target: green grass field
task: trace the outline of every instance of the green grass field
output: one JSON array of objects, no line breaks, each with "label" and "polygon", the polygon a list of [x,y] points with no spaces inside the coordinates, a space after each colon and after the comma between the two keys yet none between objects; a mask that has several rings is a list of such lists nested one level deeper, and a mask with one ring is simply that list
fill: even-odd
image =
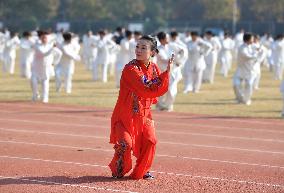
[{"label": "green grass field", "polygon": [[[263,72],[259,90],[254,92],[251,106],[236,104],[232,87],[232,70],[229,77],[225,79],[216,73],[215,83],[213,85],[209,84],[203,84],[200,93],[194,94],[182,94],[183,80],[179,83],[179,92],[174,107],[175,111],[180,112],[187,112],[201,114],[207,114],[221,116],[261,117],[272,118],[280,118],[280,115],[282,107],[282,97],[279,89],[280,85],[280,81],[273,80],[271,73],[265,68]],[[93,82],[91,78],[91,72],[85,70],[84,66],[80,63],[77,63],[74,77],[73,78],[73,93],[68,95],[61,91],[60,93],[56,93],[54,79],[51,80],[50,85],[50,103],[70,104],[85,105],[99,107],[104,107],[113,108],[117,99],[118,91],[115,87],[114,79],[111,76],[109,83]],[[30,101],[32,94],[29,80],[24,79],[19,77],[19,67],[16,65],[16,74],[11,75],[0,73],[0,83],[1,87],[0,92],[0,101]],[[218,65],[216,71],[218,73]]]}]

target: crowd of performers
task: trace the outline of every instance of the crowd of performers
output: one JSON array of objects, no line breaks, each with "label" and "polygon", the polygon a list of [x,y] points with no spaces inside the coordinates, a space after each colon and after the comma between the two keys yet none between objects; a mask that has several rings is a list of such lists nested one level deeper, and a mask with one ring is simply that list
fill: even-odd
[{"label": "crowd of performers", "polygon": [[[154,179],[153,175],[149,172],[154,158],[157,140],[155,134],[154,124],[151,113],[151,105],[156,103],[156,109],[163,111],[172,111],[176,96],[178,92],[177,87],[182,78],[184,82],[183,94],[200,92],[203,83],[213,84],[216,71],[227,79],[233,63],[237,63],[233,77],[233,88],[237,102],[241,104],[250,105],[254,90],[259,89],[262,69],[266,68],[272,72],[275,80],[282,80],[284,67],[284,35],[277,35],[274,39],[266,34],[261,37],[257,35],[242,31],[236,34],[234,38],[225,32],[223,37],[216,36],[209,30],[202,36],[195,31],[181,34],[175,31],[158,33],[154,36],[144,36],[139,32],[132,32],[119,27],[114,33],[110,33],[105,30],[100,30],[96,35],[89,31],[81,39],[75,34],[68,32],[51,33],[46,31],[23,32],[20,39],[17,33],[11,33],[7,30],[0,33],[0,59],[3,73],[15,74],[16,54],[18,52],[20,75],[30,80],[32,91],[32,101],[42,100],[46,104],[49,99],[49,80],[55,76],[56,91],[60,91],[63,84],[66,93],[72,93],[72,77],[75,71],[75,63],[79,61],[85,65],[86,70],[92,74],[93,81],[107,82],[110,75],[115,77],[116,86],[119,90],[119,95],[111,119],[111,126],[110,143],[114,144],[115,154],[109,165],[113,178],[120,178],[127,174],[132,168],[131,152],[137,158],[136,163],[130,176],[133,179]],[[284,81],[282,81],[281,91],[283,95],[283,105],[284,103]],[[41,96],[38,87],[40,83],[42,90]],[[282,117],[284,117],[284,104],[283,106]]]},{"label": "crowd of performers", "polygon": [[[275,80],[282,80],[284,68],[284,40],[283,35],[278,35],[274,38],[267,34],[261,36],[254,34],[246,33],[242,30],[233,37],[226,33],[222,36],[216,36],[210,31],[206,31],[202,37],[196,32],[179,33],[175,31],[169,33],[161,32],[156,34],[159,52],[152,60],[158,65],[161,70],[166,68],[167,61],[173,52],[176,57],[173,67],[170,73],[169,91],[159,98],[156,108],[160,110],[173,111],[173,105],[178,92],[177,87],[178,83],[183,79],[184,84],[183,93],[198,93],[203,83],[214,84],[214,78],[216,73],[220,73],[226,78],[232,67],[233,62],[237,64],[236,70],[233,77],[233,87],[237,102],[250,105],[253,92],[259,88],[261,77],[261,72],[264,68],[268,68],[273,74]],[[119,27],[112,33],[105,30],[101,30],[94,34],[90,31],[85,34],[80,38],[78,35],[68,32],[63,32],[53,33],[42,31],[23,32],[20,37],[17,33],[12,33],[7,30],[0,32],[0,58],[3,73],[7,73],[14,74],[16,62],[20,69],[21,76],[31,79],[32,97],[33,101],[39,100],[41,96],[38,91],[38,84],[42,84],[42,102],[48,102],[49,84],[49,80],[55,75],[56,90],[60,91],[63,84],[66,93],[72,93],[72,75],[74,74],[76,61],[81,61],[92,75],[92,80],[97,81],[107,82],[110,76],[115,76],[116,88],[119,88],[121,75],[123,69],[128,62],[136,58],[135,52],[137,41],[143,36],[139,31],[132,32]],[[19,61],[16,61],[16,53],[19,53]],[[15,51],[19,48],[19,52]]]}]

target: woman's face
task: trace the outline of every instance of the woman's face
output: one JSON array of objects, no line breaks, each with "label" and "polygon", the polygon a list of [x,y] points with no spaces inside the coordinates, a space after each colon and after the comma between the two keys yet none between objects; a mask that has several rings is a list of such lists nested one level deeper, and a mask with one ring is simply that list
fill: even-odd
[{"label": "woman's face", "polygon": [[137,61],[138,60],[149,60],[150,58],[154,53],[154,51],[151,51],[151,42],[147,40],[145,40],[141,39],[143,40],[138,40],[135,51]]}]

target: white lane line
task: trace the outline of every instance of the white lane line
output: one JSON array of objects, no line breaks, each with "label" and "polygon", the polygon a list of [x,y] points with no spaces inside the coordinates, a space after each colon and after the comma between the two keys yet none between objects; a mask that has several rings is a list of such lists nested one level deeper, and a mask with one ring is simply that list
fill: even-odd
[{"label": "white lane line", "polygon": [[[284,143],[284,141],[282,140],[272,139],[260,138],[240,137],[230,136],[224,135],[208,134],[191,132],[187,132],[171,131],[159,130],[161,129],[155,131],[158,133],[166,133],[178,135],[179,134],[186,135],[203,136],[208,137],[225,138],[243,140],[251,140],[256,141],[271,142]],[[59,125],[76,127],[100,128],[105,129],[110,128],[104,125],[106,124],[97,124],[93,125],[87,124],[73,124],[58,122],[53,122],[35,121],[31,120],[13,119],[1,119],[0,117],[0,121],[7,121],[19,122],[24,123],[22,122],[36,124],[55,125]],[[279,133],[278,130],[277,133]],[[268,131],[271,132],[273,131]]]},{"label": "white lane line", "polygon": [[[277,154],[284,155],[284,152],[274,151],[270,151],[255,149],[248,149],[232,147],[216,146],[210,145],[192,144],[182,143],[166,141],[159,141],[160,144],[174,145],[185,146],[189,146],[201,148],[207,148],[220,149],[229,150],[244,151],[258,153]],[[13,132],[21,132],[30,133],[45,134],[50,135],[65,136],[89,138],[106,139],[110,139],[107,137],[99,136],[85,135],[69,134],[63,133],[45,132],[41,132],[34,130],[28,130],[16,129],[12,129],[0,128],[0,130],[8,131]]]},{"label": "white lane line", "polygon": [[240,180],[229,179],[216,177],[198,176],[193,175],[189,174],[178,173],[166,172],[155,171],[151,171],[151,172],[161,174],[172,175],[176,176],[180,176],[194,178],[207,180],[211,180],[222,181],[238,183],[245,184],[256,185],[273,187],[284,188],[284,185],[278,184],[265,183],[252,181]]},{"label": "white lane line", "polygon": [[45,134],[49,135],[66,136],[77,137],[90,138],[105,139],[109,139],[109,137],[100,136],[88,135],[71,134],[67,133],[63,133],[49,132],[43,132],[35,130],[30,130],[14,129],[0,128],[0,130],[14,132],[19,132],[30,133]]},{"label": "white lane line", "polygon": [[[267,122],[251,120],[247,120],[232,118],[228,117],[231,119],[227,120],[225,117],[225,119],[217,118],[210,118],[214,116],[206,115],[195,115],[191,116],[187,115],[180,115],[182,116],[175,115],[176,118],[180,118],[181,116],[185,118],[190,117],[195,117],[199,118],[201,116],[207,116],[211,119],[219,120],[224,121],[231,122],[244,123],[250,123],[254,124],[254,123],[266,125],[283,125],[284,127],[284,123],[280,122],[276,118],[277,122]],[[78,106],[77,108],[69,108],[59,107],[41,106],[34,106],[32,103],[31,105],[17,104],[17,107],[20,106],[31,108],[35,108],[36,109],[40,108],[56,110],[63,110],[76,111],[83,110],[88,111],[96,111],[96,109],[80,109],[78,110]],[[160,117],[164,118],[165,117],[169,117],[173,118],[173,115],[169,114],[170,115],[164,114],[159,114],[155,113],[154,116],[155,117]],[[5,105],[12,106],[9,104],[0,103],[0,105]],[[105,117],[101,117],[99,118],[103,118]],[[92,118],[94,117],[89,117]],[[70,115],[69,117],[71,117]],[[73,117],[75,117],[74,115]]]},{"label": "white lane line", "polygon": [[[170,122],[154,121],[158,124],[170,124],[175,126],[180,125],[178,126],[195,127],[201,127],[208,128],[213,129],[211,128],[221,129],[240,130],[244,130],[262,132],[277,133],[284,134],[284,131],[280,130],[269,130],[265,129],[249,128],[243,128],[245,127],[240,128],[224,126],[212,125],[204,124],[188,123],[174,122]],[[73,118],[78,118],[78,116],[63,115],[59,113],[57,113],[60,117]],[[105,117],[95,117],[90,117],[90,118],[103,120],[109,122],[109,118]],[[41,113],[37,114],[32,114],[38,116],[48,115],[50,116],[56,114],[56,113],[51,113],[53,114],[47,113]],[[83,126],[86,124],[73,124],[76,126]],[[58,124],[65,125],[67,124],[61,123]],[[85,126],[88,127],[90,127],[90,125]],[[0,119],[1,120],[6,120],[4,119]],[[91,127],[93,127],[92,125]]]},{"label": "white lane line", "polygon": [[159,141],[159,143],[166,144],[174,145],[187,146],[199,147],[206,148],[213,148],[218,149],[233,150],[242,151],[255,152],[260,153],[277,154],[284,155],[284,152],[274,151],[270,151],[254,149],[248,149],[240,148],[230,147],[218,146],[208,145],[194,144],[180,143],[176,142],[164,141]]},{"label": "white lane line", "polygon": [[[275,184],[256,182],[252,181],[240,180],[229,179],[216,177],[198,176],[197,176],[190,174],[186,174],[170,172],[156,171],[151,171],[151,172],[160,174],[176,176],[178,177],[179,176],[186,177],[203,179],[210,180],[225,181],[237,183],[245,183],[253,185],[270,186],[284,188],[284,185]],[[25,157],[20,157],[4,155],[2,156],[0,156],[0,158],[25,160],[34,161],[48,162],[55,163],[72,164],[84,166],[84,163],[72,162],[68,162],[56,160],[49,160]],[[109,166],[107,166],[89,164],[85,166],[98,167],[106,168]]]},{"label": "white lane line", "polygon": [[[203,124],[189,123],[173,122],[169,122],[155,121],[155,123],[160,124],[165,124],[170,125],[168,124],[175,126],[180,125],[178,126],[195,127],[200,127],[212,129],[227,129],[240,131],[238,130],[244,130],[258,132],[266,132],[273,133],[284,134],[284,131],[280,130],[270,130],[266,129],[248,128],[243,128],[245,127],[240,128],[224,126],[213,125]],[[89,127],[94,128],[94,126],[93,125],[85,124],[72,124],[72,126],[83,127]],[[109,118],[105,117],[91,117],[94,119],[99,119],[107,122],[106,124],[110,122]],[[73,118],[78,118],[78,116],[63,115],[59,113],[57,113],[60,117]],[[48,115],[50,116],[55,114],[55,113],[49,114],[51,113],[41,113],[37,114],[32,114],[38,116]],[[36,121],[20,119],[24,122],[33,123],[31,122],[37,123],[41,123],[41,121]],[[53,125],[56,123],[58,125],[62,125],[69,126],[69,124],[59,122],[56,122],[52,123],[47,123]],[[7,121],[7,120],[14,121],[19,121],[18,119],[14,119],[8,118],[6,119],[0,119],[0,120]]]},{"label": "white lane line", "polygon": [[11,156],[5,155],[0,155],[0,158],[15,159],[26,160],[39,161],[44,162],[59,163],[70,164],[82,166],[99,167],[104,168],[108,168],[108,166],[101,165],[97,164],[92,164],[76,162],[65,161],[57,160],[42,159],[26,157]]},{"label": "white lane line", "polygon": [[94,121],[94,125],[87,124],[83,124],[67,123],[58,122],[40,121],[29,120],[21,119],[17,119],[3,118],[5,119],[0,118],[1,121],[5,121],[20,122],[31,123],[35,123],[47,125],[58,125],[65,126],[80,127],[97,128],[97,127],[106,128],[105,126],[101,127],[103,126],[97,126],[97,123],[96,125]]},{"label": "white lane line", "polygon": [[280,169],[284,169],[284,166],[278,166],[263,164],[250,163],[244,162],[240,162],[224,160],[208,159],[204,158],[192,157],[175,156],[169,155],[163,155],[159,154],[156,156],[161,157],[175,158],[188,159],[198,161],[214,162],[230,164],[241,165],[255,166],[259,167],[274,168]]},{"label": "white lane line", "polygon": [[157,133],[162,133],[177,134],[185,135],[202,136],[208,137],[225,138],[234,139],[243,140],[256,141],[271,142],[284,143],[284,140],[272,139],[265,138],[261,138],[239,137],[224,135],[208,134],[201,133],[187,132],[170,131],[166,131],[156,130]]},{"label": "white lane line", "polygon": [[[210,115],[203,115],[205,114],[197,115],[189,115],[185,113],[180,115],[172,115],[172,113],[166,113],[160,114],[154,113],[154,116],[157,117],[166,117],[175,118],[173,117],[180,118],[189,118],[187,117],[194,118],[198,118],[203,117],[205,116],[210,118],[211,119],[219,120],[224,121],[231,122],[246,123],[250,123],[254,124],[254,123],[266,125],[283,125],[284,127],[284,123],[275,119],[278,122],[270,122],[254,120],[249,120],[238,118],[230,117],[222,119],[223,118],[214,118],[214,116]],[[32,108],[37,109],[41,108],[45,109],[60,110],[79,111],[77,110],[86,111],[99,111],[100,113],[100,110],[96,109],[85,108],[73,107],[68,107],[48,106],[38,106],[34,104],[26,105],[28,104],[17,104],[16,103],[17,107],[27,107],[30,109]],[[15,105],[15,103],[10,103],[12,104],[6,103],[0,103],[0,105],[13,106]],[[108,109],[101,109],[101,111],[105,111]],[[111,111],[111,109],[108,110]]]},{"label": "white lane line", "polygon": [[[14,177],[4,176],[0,176],[0,180],[11,179],[21,181],[37,183],[41,183],[55,185],[59,185],[69,187],[87,188],[88,189],[98,190],[114,192],[132,193],[137,193],[139,192],[134,192],[125,190],[121,190],[108,188],[93,186],[82,185],[76,184],[60,183],[52,181],[41,180],[37,180],[36,177]],[[34,178],[35,179],[30,179],[30,178]]]},{"label": "white lane line", "polygon": [[[243,165],[259,167],[270,168],[284,169],[284,166],[277,166],[264,164],[260,164],[243,162],[232,161],[224,160],[209,159],[203,158],[194,157],[182,156],[170,155],[156,154],[157,157],[162,157],[178,159],[182,159],[198,161],[213,162],[237,165]],[[8,141],[0,140],[0,143],[9,143],[16,144],[31,145],[35,146],[52,147],[60,148],[73,149],[80,149],[84,150],[97,151],[108,152],[112,154],[113,154],[114,150],[113,149],[109,149],[91,148],[87,147],[69,146],[65,145],[47,144],[43,144],[27,142],[17,141]]]},{"label": "white lane line", "polygon": [[50,147],[63,148],[70,149],[83,150],[98,151],[109,152],[113,153],[115,151],[112,149],[108,149],[94,148],[86,147],[72,146],[64,145],[50,144],[34,143],[30,142],[16,141],[10,141],[0,140],[0,143],[10,143],[15,144],[32,145],[37,146]]}]

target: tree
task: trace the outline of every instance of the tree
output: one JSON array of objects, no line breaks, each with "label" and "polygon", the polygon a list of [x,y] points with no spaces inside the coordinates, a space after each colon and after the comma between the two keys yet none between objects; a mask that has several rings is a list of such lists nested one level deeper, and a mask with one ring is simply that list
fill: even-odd
[{"label": "tree", "polygon": [[[204,7],[204,14],[203,19],[210,20],[218,19],[219,20],[232,20],[233,16],[233,14],[234,4],[236,0],[201,0],[202,3]],[[239,12],[237,9],[237,18],[239,18]]]}]

